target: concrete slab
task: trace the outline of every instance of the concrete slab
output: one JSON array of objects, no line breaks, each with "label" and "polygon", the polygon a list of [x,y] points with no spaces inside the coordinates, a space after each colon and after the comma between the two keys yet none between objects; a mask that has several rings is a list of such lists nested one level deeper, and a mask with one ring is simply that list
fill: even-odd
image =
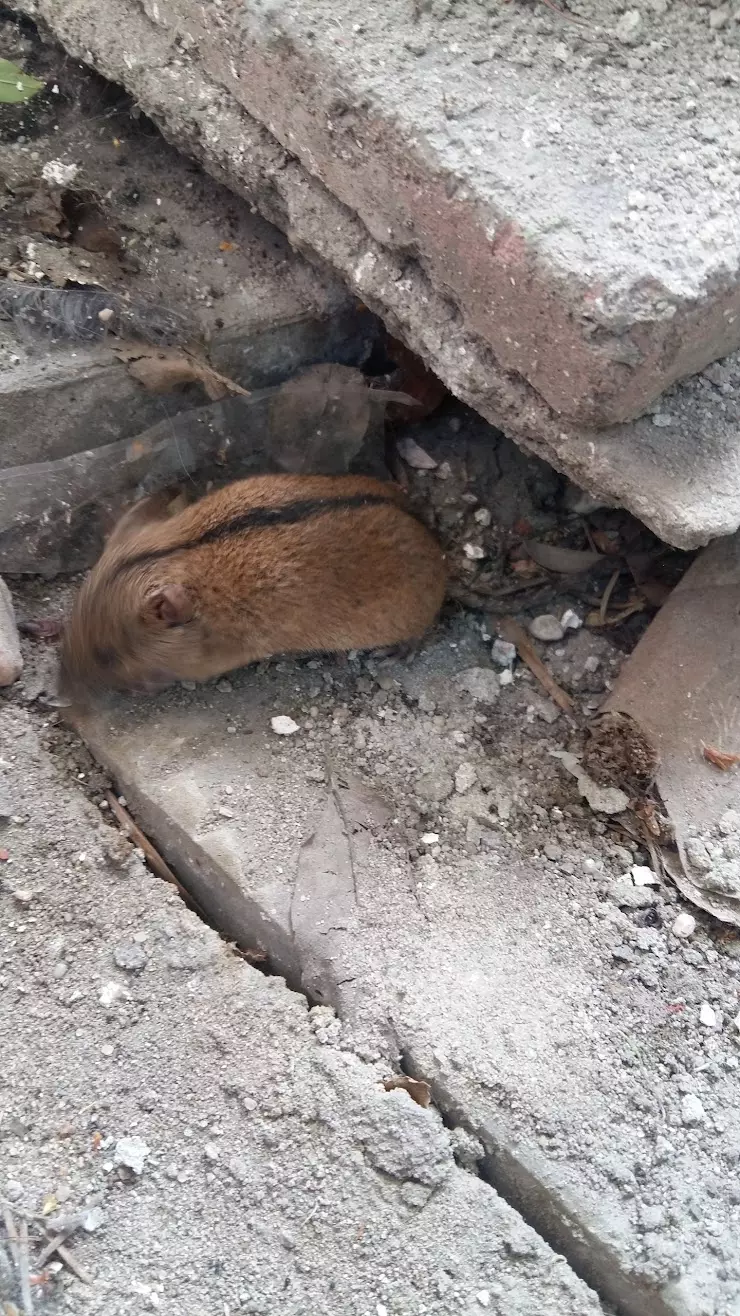
[{"label": "concrete slab", "polygon": [[[32,1275],[47,1231],[72,1226],[67,1248],[90,1281],[84,1284],[52,1256],[32,1287],[34,1310],[122,1316],[156,1309],[174,1316],[241,1312],[259,1316],[368,1316],[474,1315],[485,1309],[503,1316],[600,1316],[602,1305],[566,1264],[475,1171],[476,1144],[462,1130],[444,1126],[436,1108],[422,1109],[403,1091],[384,1091],[389,1063],[362,1058],[330,1010],[309,1010],[306,1000],[244,963],[164,885],[153,878],[42,744],[50,729],[29,711],[6,706],[0,712],[3,867],[0,879],[0,1016],[3,1034],[0,1191],[6,1220],[29,1220]],[[0,1295],[9,1313],[21,1302],[7,1237],[0,1223]]]},{"label": "concrete slab", "polygon": [[[710,28],[706,15],[687,4],[636,9],[628,26],[616,0],[567,19],[475,6],[408,4],[395,0],[320,0],[309,8],[293,0],[258,0],[221,9],[216,23],[190,0],[170,0],[145,10],[170,41],[170,57],[194,63],[219,84],[361,220],[375,240],[403,262],[421,263],[436,290],[445,292],[466,324],[489,344],[502,368],[522,375],[555,410],[585,423],[606,424],[634,417],[669,384],[740,345],[740,250],[734,216],[740,193],[733,151],[740,100],[735,82],[740,69],[731,22]],[[710,100],[687,105],[686,76],[711,84]],[[98,25],[118,22],[101,10]]]},{"label": "concrete slab", "polygon": [[[647,862],[638,847],[588,813],[549,750],[572,746],[572,727],[551,715],[524,672],[489,705],[471,700],[463,673],[491,663],[477,624],[463,619],[440,631],[414,665],[285,661],[146,703],[116,705],[82,720],[82,731],[96,758],[109,769],[137,817],[227,935],[264,946],[277,969],[317,1001],[334,1004],[363,1055],[403,1055],[407,1068],[430,1081],[443,1110],[483,1142],[490,1179],[605,1299],[630,1316],[727,1316],[740,1310],[737,1082],[739,985],[737,944],[715,939],[711,923],[700,923],[689,944],[671,931],[679,906],[672,888],[638,892],[629,882],[630,864]],[[549,661],[580,702],[594,656],[603,681],[613,681],[619,657],[608,641],[579,631]],[[301,729],[287,741],[269,729],[275,714],[293,716]]]},{"label": "concrete slab", "polygon": [[[510,42],[511,58],[503,60],[495,94],[511,98],[516,108],[496,122],[497,142],[512,133],[521,132],[522,104],[539,143],[531,150],[548,165],[548,188],[540,187],[541,161],[524,180],[530,201],[535,187],[548,206],[553,188],[571,189],[567,223],[537,237],[547,247],[547,278],[538,284],[533,274],[526,288],[551,288],[550,310],[539,319],[527,301],[526,339],[513,334],[505,352],[493,342],[494,332],[458,301],[453,270],[442,276],[432,260],[428,262],[415,230],[378,231],[319,182],[319,164],[299,161],[302,137],[297,127],[287,150],[277,141],[271,116],[265,127],[243,108],[252,87],[261,95],[261,75],[255,66],[257,7],[246,13],[244,33],[234,38],[235,18],[222,11],[210,34],[182,22],[174,2],[145,9],[129,0],[117,6],[115,26],[92,0],[78,0],[74,7],[56,0],[34,0],[25,11],[49,24],[69,49],[111,78],[126,85],[172,140],[202,161],[212,174],[249,200],[287,233],[293,246],[341,272],[350,285],[439,375],[454,392],[518,442],[537,452],[598,496],[630,508],[670,543],[691,548],[739,528],[737,419],[730,398],[706,392],[697,408],[693,384],[676,394],[676,428],[664,430],[647,420],[602,429],[561,414],[557,389],[547,405],[545,382],[533,373],[533,364],[549,360],[552,342],[557,342],[557,370],[569,369],[573,399],[587,396],[586,377],[603,366],[611,380],[611,402],[597,411],[602,420],[613,414],[617,377],[625,379],[626,397],[634,383],[642,405],[678,372],[693,369],[737,342],[738,320],[720,315],[728,329],[703,356],[696,344],[721,301],[701,292],[715,254],[726,262],[727,279],[718,283],[726,291],[737,275],[734,231],[729,237],[721,189],[735,187],[735,156],[716,142],[697,140],[697,134],[710,132],[705,113],[669,97],[655,110],[654,73],[661,65],[682,48],[666,36],[676,24],[695,38],[709,11],[675,5],[662,16],[642,12],[643,32],[659,33],[646,50],[636,50],[599,36],[597,19],[590,17],[584,34],[563,19],[556,38],[544,28],[557,23],[552,14],[533,16],[519,6],[473,17],[514,34],[521,28],[521,41]],[[508,262],[518,253],[517,239],[509,243],[504,219],[497,258],[480,259],[480,241],[462,221],[478,214],[458,190],[455,170],[451,171],[453,197],[441,203],[445,213],[453,209],[460,236],[466,233],[479,268],[516,285],[516,314],[524,302],[519,265],[512,274]],[[600,303],[601,291],[584,307],[584,286],[575,279],[564,301],[555,274],[561,257],[568,265],[571,249],[595,281],[600,263],[619,253],[619,275],[610,267],[620,293],[615,304]],[[735,83],[722,84],[724,66],[737,58],[721,27],[696,56],[712,60],[710,84],[725,117],[716,116],[719,126],[736,122],[729,114]],[[441,53],[437,35],[408,35],[409,43],[427,40],[429,55],[415,57],[404,45],[407,19],[394,13],[394,38],[386,53],[391,67],[396,59],[422,69],[444,57],[452,65],[463,53],[448,48]],[[302,123],[306,130],[348,136],[341,124],[362,123],[363,151],[375,152],[373,123],[366,130],[368,110],[353,109]],[[337,37],[334,49],[357,59],[359,38],[345,6],[341,18],[314,36],[321,51]],[[527,100],[525,91],[537,60],[570,50],[577,36],[585,46],[564,59],[568,69],[554,78],[551,64]],[[414,208],[426,217],[427,164],[437,159],[431,148],[409,174]],[[638,125],[648,119],[647,97],[664,130],[673,106],[677,115],[670,148],[655,147],[652,136]],[[666,279],[672,291],[648,284],[643,260],[658,229],[662,231],[659,283]],[[583,186],[561,159],[565,142],[575,162],[586,134],[592,171]],[[332,168],[350,174],[359,188],[362,175],[349,137],[342,150],[332,147]],[[622,122],[627,113],[635,118],[616,148],[595,120],[603,113]],[[252,76],[236,78],[237,65],[225,69],[215,42],[227,49],[233,38]],[[300,20],[290,6],[275,6],[260,32],[275,35],[280,24]],[[271,70],[282,53],[297,59],[288,39],[277,39],[259,61]],[[584,79],[583,88],[611,89],[611,99],[584,110],[586,94],[577,79]],[[382,162],[373,155],[376,171],[368,170],[371,193],[384,201]],[[541,99],[548,95],[569,98],[561,116],[546,114]],[[686,174],[690,181],[671,210],[670,174],[675,185]],[[326,79],[316,78],[313,94],[324,96],[334,85],[329,64]],[[573,314],[564,338],[554,324],[567,304]],[[627,291],[637,276],[644,315],[635,322],[635,290]],[[448,14],[440,31],[452,33],[458,20],[447,6],[433,7]],[[631,191],[648,198],[644,209],[629,210]],[[595,240],[601,225],[616,224],[608,243]],[[296,73],[295,106],[301,112],[304,81]],[[717,179],[708,192],[699,184],[709,168]],[[118,25],[124,13],[127,36],[125,51],[118,37]],[[393,192],[405,207],[411,204],[406,185]],[[451,66],[444,90],[460,85]],[[513,362],[514,340],[525,354],[526,361]],[[280,82],[275,82],[276,110],[284,104]],[[493,34],[481,43],[481,54],[497,44]],[[665,71],[665,81],[677,95],[676,76]],[[387,80],[377,67],[378,87],[387,94]],[[576,311],[568,300],[576,287],[581,300]],[[580,359],[579,372],[567,361],[569,351]],[[471,122],[491,112],[486,100]],[[366,6],[357,23],[370,28]],[[468,61],[466,77],[483,68]],[[368,92],[368,107],[375,107],[377,91]],[[592,222],[593,251],[584,237]],[[648,375],[653,379],[652,391],[642,394]],[[659,362],[653,352],[659,339],[663,344]],[[595,139],[603,162],[593,161]],[[495,54],[485,76],[498,66]],[[707,207],[719,209],[713,217],[703,213]],[[628,360],[616,362],[621,346]],[[525,150],[520,141],[515,152],[523,158]],[[623,312],[631,300],[633,319]],[[549,131],[558,122],[564,132]],[[387,126],[377,119],[378,134]],[[679,266],[685,255],[690,269]],[[468,6],[465,21],[474,22]],[[692,59],[698,45],[691,39]],[[337,110],[347,106],[339,96]],[[579,410],[573,401],[565,411]]]}]

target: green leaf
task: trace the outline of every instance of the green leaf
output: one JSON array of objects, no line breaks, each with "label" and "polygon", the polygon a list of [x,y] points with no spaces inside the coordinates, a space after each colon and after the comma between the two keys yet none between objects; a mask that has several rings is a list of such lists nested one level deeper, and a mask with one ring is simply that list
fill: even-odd
[{"label": "green leaf", "polygon": [[16,64],[4,59],[0,59],[0,104],[18,104],[27,101],[44,87],[45,82],[26,74]]}]

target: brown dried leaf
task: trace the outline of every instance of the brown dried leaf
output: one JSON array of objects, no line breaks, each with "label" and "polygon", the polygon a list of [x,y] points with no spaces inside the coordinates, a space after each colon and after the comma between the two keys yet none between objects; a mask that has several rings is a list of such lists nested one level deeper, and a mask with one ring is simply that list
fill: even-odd
[{"label": "brown dried leaf", "polygon": [[249,396],[249,392],[234,381],[220,374],[203,359],[187,349],[150,347],[138,344],[124,344],[115,350],[117,357],[126,364],[130,374],[152,392],[167,393],[185,384],[200,383],[210,400],[217,401],[231,394]]},{"label": "brown dried leaf", "polygon": [[400,1074],[384,1080],[384,1087],[386,1091],[398,1089],[405,1090],[416,1103],[426,1109],[431,1103],[431,1089],[429,1084],[422,1080],[417,1080],[406,1075]]},{"label": "brown dried leaf", "polygon": [[720,770],[723,771],[728,771],[734,766],[740,763],[740,753],[725,752],[714,747],[703,744],[702,749],[704,759]]},{"label": "brown dried leaf", "polygon": [[524,546],[531,559],[541,567],[560,574],[574,574],[588,571],[604,559],[601,553],[590,550],[576,550],[565,546],[553,545],[528,539]]},{"label": "brown dried leaf", "polygon": [[[394,383],[417,403],[413,416],[414,422],[423,419],[433,413],[441,404],[447,395],[447,390],[444,384],[424,365],[423,361],[412,352],[401,341],[389,337],[387,341],[388,354],[398,367],[394,375]],[[404,410],[392,404],[388,410],[389,420],[406,420],[407,416]]]}]

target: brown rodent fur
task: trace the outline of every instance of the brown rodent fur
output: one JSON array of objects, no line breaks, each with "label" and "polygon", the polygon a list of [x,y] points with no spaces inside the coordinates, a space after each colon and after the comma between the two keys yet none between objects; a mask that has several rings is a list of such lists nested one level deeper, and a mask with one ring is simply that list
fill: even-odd
[{"label": "brown rodent fur", "polygon": [[416,639],[433,623],[443,601],[446,579],[445,559],[433,536],[408,510],[400,487],[363,476],[305,476],[284,474],[247,478],[210,494],[175,515],[167,517],[168,498],[159,495],[136,505],[120,520],[78,594],[62,643],[62,690],[75,696],[103,687],[151,690],[182,679],[202,680],[274,654],[374,648]]}]

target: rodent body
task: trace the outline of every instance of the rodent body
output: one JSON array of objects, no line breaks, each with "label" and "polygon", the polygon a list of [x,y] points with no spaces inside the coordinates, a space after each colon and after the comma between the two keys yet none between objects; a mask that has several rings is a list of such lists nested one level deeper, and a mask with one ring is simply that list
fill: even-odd
[{"label": "rodent body", "polygon": [[62,643],[62,687],[78,691],[106,687],[152,689],[183,679],[204,680],[271,655],[383,647],[419,638],[434,621],[445,595],[446,571],[443,554],[431,534],[408,510],[400,487],[367,477],[268,475],[242,480],[210,494],[172,517],[166,516],[167,499],[155,497],[137,505],[121,519],[79,592]]}]

